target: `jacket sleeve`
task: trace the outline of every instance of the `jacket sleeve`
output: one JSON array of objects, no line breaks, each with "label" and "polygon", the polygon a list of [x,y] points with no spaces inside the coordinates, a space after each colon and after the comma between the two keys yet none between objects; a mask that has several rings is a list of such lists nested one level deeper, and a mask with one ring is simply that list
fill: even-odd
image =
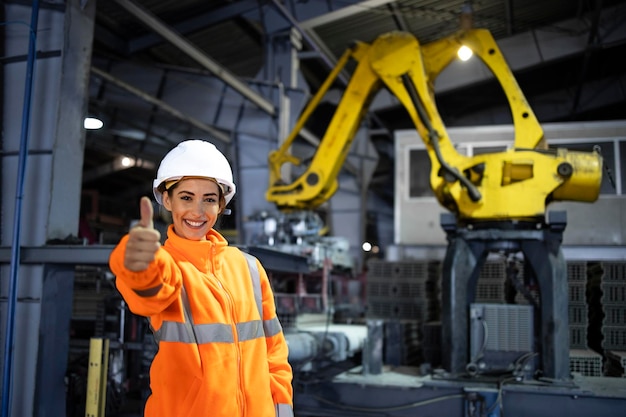
[{"label": "jacket sleeve", "polygon": [[125,235],[110,254],[109,265],[116,278],[116,287],[133,313],[142,316],[151,316],[162,311],[177,299],[182,282],[181,274],[173,259],[164,249],[160,248],[156,254],[155,259],[146,270],[138,272],[130,271],[124,267],[124,254],[129,235]]},{"label": "jacket sleeve", "polygon": [[285,406],[293,407],[292,369],[288,361],[288,346],[286,342],[285,337],[276,314],[276,309],[274,299],[274,295],[266,272],[259,262],[259,267],[263,305],[263,319],[266,330],[266,341],[267,347],[271,389],[274,401],[278,408]]}]

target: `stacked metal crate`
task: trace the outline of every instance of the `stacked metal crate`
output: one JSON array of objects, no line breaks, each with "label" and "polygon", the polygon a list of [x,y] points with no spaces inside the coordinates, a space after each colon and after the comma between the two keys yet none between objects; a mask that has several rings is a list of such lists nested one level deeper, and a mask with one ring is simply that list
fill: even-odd
[{"label": "stacked metal crate", "polygon": [[[570,368],[572,372],[576,372],[588,376],[602,376],[602,355],[590,349],[587,344],[588,320],[588,306],[586,298],[587,276],[587,261],[567,261],[568,296],[568,309],[570,356]],[[482,269],[477,283],[476,298],[476,303],[505,303],[507,296],[507,285],[514,285],[506,282],[507,265],[505,260],[493,259],[488,259]],[[518,292],[513,299],[516,304],[528,304],[529,300],[522,293]],[[540,303],[540,293],[535,289],[527,289],[528,294],[535,302]],[[515,279],[519,280],[524,275],[523,268],[523,262],[517,265],[518,271]]]},{"label": "stacked metal crate", "polygon": [[605,351],[605,356],[606,358],[604,366],[604,376],[611,377],[619,377],[626,378],[626,351]]},{"label": "stacked metal crate", "polygon": [[569,354],[570,364],[570,371],[573,373],[578,373],[585,376],[602,376],[602,355],[588,347],[588,334],[589,322],[588,318],[589,310],[587,298],[588,265],[586,261],[567,261],[568,299],[569,303],[568,308],[568,312],[570,343],[570,350]]},{"label": "stacked metal crate", "polygon": [[585,376],[602,376],[603,374],[602,355],[590,349],[570,349],[570,372],[574,373],[578,373]]},{"label": "stacked metal crate", "polygon": [[604,315],[601,331],[603,338],[602,344],[607,360],[605,364],[605,372],[610,376],[624,376],[624,367],[626,363],[626,262],[603,262],[602,267],[604,272],[602,276],[601,286],[602,294],[602,307]]},{"label": "stacked metal crate", "polygon": [[414,320],[422,322],[438,318],[439,304],[438,299],[439,287],[438,282],[440,278],[438,261],[393,261],[371,260],[368,265],[366,290],[367,298],[367,318]]},{"label": "stacked metal crate", "polygon": [[415,366],[423,362],[424,358],[422,348],[422,338],[420,322],[416,320],[385,320],[383,328],[384,338],[383,360],[385,364],[393,366],[399,366],[404,365]]},{"label": "stacked metal crate", "polygon": [[487,259],[480,271],[478,281],[476,287],[475,303],[505,303],[506,265],[504,259]]},{"label": "stacked metal crate", "polygon": [[[569,344],[571,349],[588,349],[587,338],[587,332],[589,324],[588,319],[588,312],[589,310],[586,293],[587,289],[587,261],[566,261],[568,288],[568,315],[569,337]],[[541,304],[539,289],[527,289],[529,295],[534,303]],[[514,299],[516,304],[528,304],[529,300],[522,293],[518,292]],[[523,264],[519,268],[518,278],[523,277]]]},{"label": "stacked metal crate", "polygon": [[423,359],[421,326],[426,322],[439,319],[439,296],[440,262],[422,260],[388,261],[373,259],[368,262],[368,269],[366,279],[366,319],[384,320],[385,343],[384,350],[385,362],[392,365],[413,365]]},{"label": "stacked metal crate", "polygon": [[567,261],[567,268],[568,292],[568,311],[570,343],[570,349],[588,349],[587,339],[588,319],[588,308],[586,295],[587,281],[587,263],[584,261]]},{"label": "stacked metal crate", "polygon": [[[84,265],[76,265],[75,270],[72,319],[71,324],[73,336],[71,344],[80,343],[84,344],[93,336],[103,337],[112,331],[106,327],[115,327],[119,319],[117,309],[114,316],[106,314],[107,304],[112,301],[122,300],[114,285],[113,281],[107,280],[106,275],[107,269],[98,266]],[[105,326],[108,322],[111,326]]]}]

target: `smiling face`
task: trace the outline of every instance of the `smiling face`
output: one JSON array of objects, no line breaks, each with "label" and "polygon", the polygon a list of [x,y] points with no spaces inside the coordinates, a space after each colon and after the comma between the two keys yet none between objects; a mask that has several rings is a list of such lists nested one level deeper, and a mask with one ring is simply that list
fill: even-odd
[{"label": "smiling face", "polygon": [[220,189],[217,183],[211,179],[199,178],[187,178],[180,181],[163,194],[163,206],[171,213],[175,232],[179,237],[197,241],[206,239],[206,235],[214,225],[221,211],[220,198]]}]

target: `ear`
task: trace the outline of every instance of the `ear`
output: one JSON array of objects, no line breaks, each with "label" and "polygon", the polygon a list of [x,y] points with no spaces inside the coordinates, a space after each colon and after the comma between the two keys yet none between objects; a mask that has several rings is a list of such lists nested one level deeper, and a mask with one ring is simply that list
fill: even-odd
[{"label": "ear", "polygon": [[169,191],[164,191],[162,194],[162,200],[163,206],[167,211],[171,212],[171,203]]}]

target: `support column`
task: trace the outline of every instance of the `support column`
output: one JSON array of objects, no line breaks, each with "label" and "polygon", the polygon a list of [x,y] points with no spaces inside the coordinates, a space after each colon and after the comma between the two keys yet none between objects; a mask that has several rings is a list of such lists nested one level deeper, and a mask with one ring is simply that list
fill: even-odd
[{"label": "support column", "polygon": [[77,236],[80,213],[85,136],[83,121],[88,112],[88,97],[96,1],[72,0],[66,2],[65,23],[58,103],[63,103],[56,108],[56,130],[53,139],[53,147],[50,185],[53,197],[50,201],[47,224],[48,226],[47,239],[64,239],[70,234]]},{"label": "support column", "polygon": [[545,377],[560,380],[570,379],[569,354],[568,280],[567,273],[567,266],[560,247],[565,223],[564,212],[551,213],[549,229],[545,231],[543,240],[539,241],[526,240],[521,242],[521,246],[526,262],[532,269],[532,275],[536,278],[539,285],[541,314],[541,366]]},{"label": "support column", "polygon": [[469,306],[475,299],[476,286],[481,269],[487,256],[486,247],[483,242],[466,240],[463,236],[457,233],[456,218],[446,213],[442,215],[442,225],[448,236],[448,245],[442,268],[442,364],[445,370],[454,375],[464,374],[469,354],[469,325],[468,320]]},{"label": "support column", "polygon": [[[48,5],[39,9],[38,27],[32,28],[15,22],[28,22],[32,13],[31,5],[19,3],[3,5],[6,24],[2,29],[6,62],[3,67],[1,95],[3,114],[0,159],[2,197],[0,201],[0,246],[11,246],[11,235],[19,226],[20,247],[42,247],[52,239],[63,239],[78,232],[85,133],[82,124],[87,109],[89,76],[96,0],[68,0],[62,5]],[[15,336],[12,343],[11,402],[11,415],[46,417],[65,415],[64,376],[69,344],[69,323],[71,316],[73,272],[54,273],[44,265],[21,264],[17,276],[17,299],[14,318]],[[23,203],[19,212],[20,224],[13,224],[16,207],[21,124],[27,120],[30,127],[24,178]],[[37,58],[34,62],[32,100],[32,108],[27,115],[23,112],[26,58],[31,31],[37,31]],[[0,316],[2,332],[6,332],[7,310],[6,300],[9,264],[1,264],[0,270]],[[0,341],[4,341],[7,333],[0,333]]]}]

